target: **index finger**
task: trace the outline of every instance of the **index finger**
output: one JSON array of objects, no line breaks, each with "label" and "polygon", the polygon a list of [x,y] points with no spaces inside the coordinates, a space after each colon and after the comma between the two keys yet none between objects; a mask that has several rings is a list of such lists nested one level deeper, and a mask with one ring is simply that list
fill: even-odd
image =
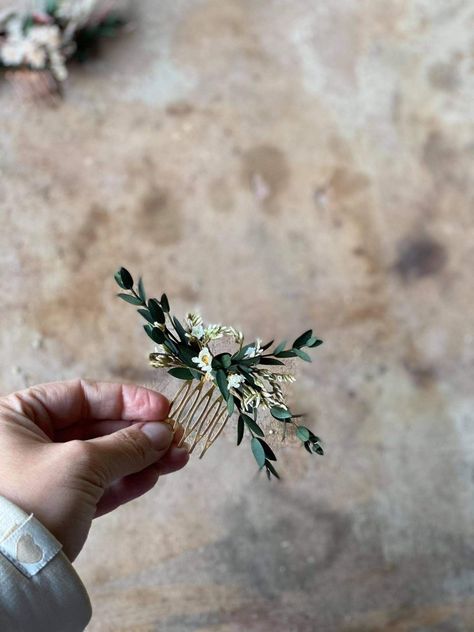
[{"label": "index finger", "polygon": [[85,421],[98,420],[150,421],[166,419],[169,409],[169,402],[163,395],[145,387],[129,384],[97,382],[79,379],[69,381],[41,384],[18,392],[6,398],[10,404],[16,402],[21,412],[41,426],[45,426],[57,430]]}]

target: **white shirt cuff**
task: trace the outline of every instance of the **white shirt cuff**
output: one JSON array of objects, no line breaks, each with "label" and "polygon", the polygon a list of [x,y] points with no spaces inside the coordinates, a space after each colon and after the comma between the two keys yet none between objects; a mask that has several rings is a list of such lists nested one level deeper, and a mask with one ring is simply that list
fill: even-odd
[{"label": "white shirt cuff", "polygon": [[88,623],[92,612],[89,598],[85,588],[70,562],[61,549],[61,545],[33,515],[29,515],[20,508],[0,495],[0,630],[7,632],[82,632]]}]

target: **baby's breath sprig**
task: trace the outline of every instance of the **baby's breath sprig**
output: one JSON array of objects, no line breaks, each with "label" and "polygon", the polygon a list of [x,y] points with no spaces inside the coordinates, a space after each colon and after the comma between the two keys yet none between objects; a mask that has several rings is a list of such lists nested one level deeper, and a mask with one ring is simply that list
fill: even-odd
[{"label": "baby's breath sprig", "polygon": [[29,12],[24,12],[14,9],[3,11],[0,15],[0,68],[7,70],[20,71],[24,74],[33,73],[48,73],[57,90],[67,77],[67,60],[75,59],[82,63],[95,51],[100,40],[116,35],[126,24],[124,17],[112,9],[113,3],[102,0],[44,0],[37,3],[37,8]]},{"label": "baby's breath sprig", "polygon": [[[116,282],[124,292],[118,294],[119,298],[136,307],[138,312],[145,320],[144,330],[158,348],[148,356],[152,367],[168,369],[168,373],[174,377],[189,383],[193,380],[199,381],[193,412],[197,415],[199,408],[207,396],[202,395],[202,389],[206,383],[217,389],[227,410],[227,418],[237,413],[237,445],[241,444],[246,429],[249,433],[252,452],[260,469],[265,469],[269,478],[279,476],[273,464],[278,459],[264,439],[265,433],[257,421],[258,409],[267,409],[273,418],[283,425],[283,439],[288,426],[294,426],[295,435],[310,454],[324,455],[320,439],[308,428],[297,421],[302,415],[293,414],[286,402],[283,384],[295,382],[295,377],[284,368],[284,360],[297,357],[311,363],[310,355],[304,350],[318,347],[323,343],[309,329],[288,346],[285,340],[269,351],[274,344],[273,340],[263,345],[260,339],[244,345],[244,335],[235,328],[218,324],[205,325],[201,316],[195,312],[188,313],[182,323],[170,313],[170,306],[166,293],[159,298],[147,298],[141,277],[136,286],[131,274],[123,266],[115,275]],[[227,337],[236,347],[232,351],[218,352],[214,347],[214,341]],[[196,424],[204,427],[206,414],[210,415],[214,408],[210,398]],[[212,419],[209,425],[211,435],[215,425]]]}]

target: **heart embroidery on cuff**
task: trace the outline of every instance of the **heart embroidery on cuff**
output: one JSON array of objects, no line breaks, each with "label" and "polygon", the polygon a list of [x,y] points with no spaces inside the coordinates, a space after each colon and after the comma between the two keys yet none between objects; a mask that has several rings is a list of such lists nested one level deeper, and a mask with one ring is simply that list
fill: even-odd
[{"label": "heart embroidery on cuff", "polygon": [[40,562],[43,557],[43,550],[37,545],[29,534],[23,534],[17,541],[16,555],[18,562],[26,564],[34,564]]}]

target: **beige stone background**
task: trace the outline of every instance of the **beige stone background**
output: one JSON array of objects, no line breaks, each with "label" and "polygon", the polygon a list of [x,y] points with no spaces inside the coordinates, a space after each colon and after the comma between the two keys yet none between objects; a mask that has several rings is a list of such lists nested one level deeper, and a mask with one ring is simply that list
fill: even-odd
[{"label": "beige stone background", "polygon": [[201,460],[161,482],[151,494],[97,521],[76,566],[91,595],[95,614],[89,632],[333,632],[445,632],[474,630],[473,470],[474,428],[473,362],[474,254],[473,190],[474,6],[470,0],[145,0],[133,3],[134,30],[105,46],[95,61],[72,70],[64,101],[57,106],[19,104],[7,82],[0,83],[0,188],[1,392],[34,383],[77,376],[148,383],[154,379],[145,362],[149,345],[131,308],[114,299],[113,271],[121,264],[142,275],[154,294],[166,290],[178,315],[198,304],[209,320],[239,324],[249,336],[291,338],[311,325],[326,342],[301,368],[292,402],[310,413],[310,424],[324,440],[327,455],[316,459],[290,444],[280,452],[281,483],[270,483],[257,473],[248,446],[233,447],[235,428]]}]

